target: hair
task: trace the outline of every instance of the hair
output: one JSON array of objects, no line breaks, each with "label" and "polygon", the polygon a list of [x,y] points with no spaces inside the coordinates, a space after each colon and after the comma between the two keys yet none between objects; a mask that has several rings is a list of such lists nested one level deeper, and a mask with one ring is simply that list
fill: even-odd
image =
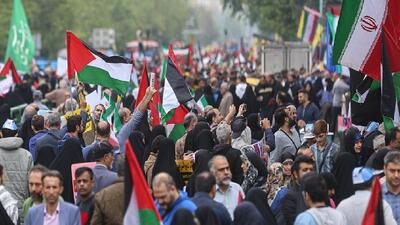
[{"label": "hair", "polygon": [[287,112],[286,114],[285,108],[281,107],[276,110],[274,114],[275,122],[278,126],[278,127],[282,127],[285,123],[285,118],[288,117]]},{"label": "hair", "polygon": [[67,98],[69,99],[66,99],[64,106],[65,111],[67,112],[76,110],[78,108],[78,104],[76,100],[72,98]]},{"label": "hair", "polygon": [[19,130],[13,130],[5,128],[3,128],[1,129],[2,137],[4,138],[11,137],[15,137],[17,135],[18,131]]},{"label": "hair", "polygon": [[304,176],[302,181],[303,189],[310,197],[313,203],[314,202],[326,202],[328,199],[328,190],[327,185],[323,177],[313,172]]},{"label": "hair", "polygon": [[33,93],[33,100],[38,101],[42,100],[42,92],[39,90],[35,90]]},{"label": "hair", "polygon": [[152,184],[152,187],[160,186],[160,185],[164,184],[168,187],[166,188],[176,187],[176,185],[172,177],[172,176],[167,173],[163,172],[159,173],[153,178]]},{"label": "hair", "polygon": [[[110,124],[106,121],[100,121],[97,125],[96,132],[97,135],[103,137],[107,137],[109,136],[111,131]],[[104,122],[105,126],[102,125],[103,122]]]},{"label": "hair", "polygon": [[313,129],[314,134],[316,134],[327,133],[328,131],[328,125],[326,121],[322,119],[321,120],[317,120],[314,124],[314,131]]},{"label": "hair", "polygon": [[387,153],[384,159],[384,165],[386,166],[390,163],[400,163],[400,152],[396,151],[389,151],[388,155]]},{"label": "hair", "polygon": [[125,109],[128,109],[124,107],[125,108],[120,108],[118,111],[118,116],[120,120],[120,121],[124,121],[124,118],[126,115]]},{"label": "hair", "polygon": [[55,170],[50,170],[46,172],[42,175],[42,182],[44,185],[44,179],[47,177],[57,177],[59,180],[60,186],[63,186],[63,177],[61,173],[59,171]]},{"label": "hair", "polygon": [[215,172],[214,167],[214,161],[218,158],[223,159],[227,161],[228,161],[226,157],[222,155],[216,155],[214,156],[210,159],[208,163],[208,167],[211,173],[214,173]]},{"label": "hair", "polygon": [[400,129],[398,127],[394,127],[385,134],[385,145],[388,146],[392,141],[396,140],[396,134],[400,132]]},{"label": "hair", "polygon": [[71,117],[67,119],[67,132],[76,132],[76,126],[81,126],[82,120],[80,115],[75,115],[71,116]]},{"label": "hair", "polygon": [[305,89],[300,89],[298,92],[299,95],[301,93],[308,97],[309,96],[309,92]]},{"label": "hair", "polygon": [[3,175],[3,167],[0,163],[0,177],[4,176]]},{"label": "hair", "polygon": [[246,82],[246,77],[244,76],[240,76],[239,78],[241,82]]},{"label": "hair", "polygon": [[58,127],[61,123],[61,119],[59,113],[55,112],[51,113],[50,112],[47,116],[47,123],[49,127]]},{"label": "hair", "polygon": [[103,109],[104,111],[105,107],[104,104],[100,103],[96,105],[94,109],[95,109],[99,106],[101,106]]},{"label": "hair", "polygon": [[30,174],[34,172],[39,172],[43,174],[49,171],[48,168],[47,168],[44,166],[39,164],[34,166],[30,169],[29,174]]},{"label": "hair", "polygon": [[213,119],[216,115],[215,111],[214,110],[210,110],[208,113],[207,111],[206,118],[207,123],[211,125],[213,123]]},{"label": "hair", "polygon": [[87,167],[82,167],[78,168],[75,172],[75,177],[77,178],[83,174],[84,172],[88,172],[90,176],[90,179],[93,180],[94,174],[91,168]]},{"label": "hair", "polygon": [[325,180],[328,190],[335,189],[336,189],[338,185],[335,177],[332,173],[328,172],[323,172],[319,174],[321,175],[320,176]]},{"label": "hair", "polygon": [[184,122],[183,122],[185,130],[186,129],[190,126],[190,125],[192,121],[197,120],[197,116],[193,113],[188,113],[184,118]]},{"label": "hair", "polygon": [[116,166],[117,168],[117,172],[118,176],[122,177],[125,176],[125,155],[123,154],[119,154],[117,158]]},{"label": "hair", "polygon": [[197,176],[195,179],[195,188],[196,192],[201,192],[210,193],[212,189],[216,183],[216,179],[214,175],[207,171],[206,171],[197,175]]},{"label": "hair", "polygon": [[94,159],[98,162],[102,160],[106,154],[113,153],[113,147],[109,142],[105,142],[103,141],[98,143],[97,143],[92,151],[93,156],[94,154]]},{"label": "hair", "polygon": [[221,144],[227,144],[231,137],[231,129],[230,125],[224,123],[219,125],[218,125],[215,132],[217,141]]},{"label": "hair", "polygon": [[296,157],[294,161],[291,169],[291,173],[293,174],[295,172],[299,172],[300,168],[300,164],[303,163],[310,164],[314,165],[314,160],[310,157],[304,155],[300,155]]},{"label": "hair", "polygon": [[34,115],[32,118],[31,122],[31,126],[33,126],[33,128],[37,131],[43,130],[44,128],[44,117],[40,115]]},{"label": "hair", "polygon": [[279,91],[276,97],[284,104],[287,104],[285,103],[289,102],[288,96],[285,92],[281,91]]}]

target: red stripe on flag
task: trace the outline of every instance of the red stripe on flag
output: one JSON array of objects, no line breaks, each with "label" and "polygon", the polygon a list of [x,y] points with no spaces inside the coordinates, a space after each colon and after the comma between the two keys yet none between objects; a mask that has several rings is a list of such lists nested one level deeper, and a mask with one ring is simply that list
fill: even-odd
[{"label": "red stripe on flag", "polygon": [[183,124],[184,120],[184,118],[189,111],[187,110],[185,106],[181,104],[178,108],[176,108],[174,113],[172,117],[172,118],[167,121],[167,124]]},{"label": "red stripe on flag", "polygon": [[75,73],[80,71],[92,61],[96,59],[93,55],[81,41],[78,37],[75,36],[72,32],[68,31],[67,31],[66,35],[67,41],[67,55],[68,75],[68,79],[72,79],[74,77]]},{"label": "red stripe on flag", "polygon": [[149,85],[148,75],[147,68],[147,63],[148,62],[144,61],[143,68],[142,72],[141,77],[138,94],[135,104],[135,109],[138,105],[140,101],[141,102],[145,95],[147,89]]},{"label": "red stripe on flag", "polygon": [[180,67],[178,63],[177,64],[177,60],[175,54],[173,50],[173,47],[170,43],[169,47],[169,51],[168,54],[174,64],[181,76],[183,76],[183,72],[182,72]]},{"label": "red stripe on flag", "polygon": [[128,139],[125,143],[126,155],[126,159],[128,163],[130,174],[131,172],[132,184],[133,188],[131,189],[135,192],[137,203],[138,209],[148,209],[152,210],[156,214],[158,221],[161,221],[161,218],[152,198],[149,191],[149,188],[143,174],[142,170],[136,157],[134,153],[133,148]]},{"label": "red stripe on flag", "polygon": [[10,72],[11,70],[12,79],[13,77],[13,82],[16,84],[22,84],[22,81],[11,58],[9,58],[6,63],[3,67],[1,71],[0,72],[0,77],[6,77]]}]

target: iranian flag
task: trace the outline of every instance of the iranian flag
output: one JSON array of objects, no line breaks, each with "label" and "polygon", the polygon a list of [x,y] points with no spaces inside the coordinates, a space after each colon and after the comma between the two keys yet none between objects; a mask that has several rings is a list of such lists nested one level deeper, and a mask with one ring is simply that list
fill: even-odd
[{"label": "iranian flag", "polygon": [[400,68],[400,61],[395,56],[400,54],[400,49],[398,41],[400,35],[398,31],[400,27],[400,19],[397,14],[400,9],[400,1],[396,0],[344,0],[342,6],[337,31],[335,37],[333,51],[333,63],[347,66],[353,69],[364,73],[376,80],[380,80],[381,73],[382,43],[382,38],[381,34],[384,30],[388,43],[387,45],[390,64],[392,71],[398,71]]},{"label": "iranian flag", "polygon": [[10,59],[9,58],[2,68],[0,72],[0,96],[2,96],[8,93],[14,84],[21,84],[22,82],[14,64],[12,60]]},{"label": "iranian flag", "polygon": [[91,48],[79,39],[71,32],[67,31],[67,49],[68,71],[68,78],[72,79],[77,72],[79,81],[84,83],[95,84],[110,88],[119,92],[124,97],[129,85],[132,69],[132,65],[129,59],[118,56],[113,56],[109,57]]},{"label": "iranian flag", "polygon": [[127,204],[126,212],[125,212],[123,224],[128,225],[158,225],[162,224],[160,215],[157,210],[151,195],[150,196],[149,188],[145,179],[143,173],[136,156],[135,155],[132,147],[128,140],[125,144],[126,153],[127,173],[125,179],[125,196]]}]

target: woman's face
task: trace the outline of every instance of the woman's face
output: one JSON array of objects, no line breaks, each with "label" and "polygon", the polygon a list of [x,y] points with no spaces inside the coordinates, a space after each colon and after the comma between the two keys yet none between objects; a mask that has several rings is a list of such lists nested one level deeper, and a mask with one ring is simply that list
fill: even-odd
[{"label": "woman's face", "polygon": [[283,171],[284,175],[289,176],[291,175],[291,168],[293,164],[293,160],[285,160],[283,163]]},{"label": "woman's face", "polygon": [[309,92],[311,89],[311,85],[310,84],[306,84],[305,89]]},{"label": "woman's face", "polygon": [[359,141],[355,143],[354,146],[354,150],[356,153],[360,153],[362,148],[362,143],[363,142]]}]

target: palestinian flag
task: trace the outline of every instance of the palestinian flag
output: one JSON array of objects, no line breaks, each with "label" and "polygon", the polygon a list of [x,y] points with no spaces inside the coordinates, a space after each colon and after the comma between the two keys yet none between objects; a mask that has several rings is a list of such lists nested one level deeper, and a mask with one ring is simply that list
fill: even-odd
[{"label": "palestinian flag", "polygon": [[165,121],[169,120],[165,118],[171,111],[177,108],[181,105],[192,100],[193,98],[190,93],[189,89],[186,84],[183,76],[179,66],[177,66],[174,53],[171,45],[170,47],[166,75],[164,85],[162,107],[163,111],[162,112],[162,119]]},{"label": "palestinian flag", "polygon": [[166,122],[167,134],[169,138],[171,138],[176,144],[176,141],[184,135],[185,131],[184,124],[183,126],[184,120],[184,118],[189,111],[187,109],[184,105],[180,105],[177,109],[174,110],[171,118]]},{"label": "palestinian flag", "polygon": [[360,71],[378,81],[381,78],[382,38],[381,34],[383,29],[388,34],[387,50],[389,55],[392,72],[400,70],[400,61],[397,59],[400,54],[400,48],[398,42],[400,35],[398,32],[399,29],[400,19],[397,14],[400,9],[400,1],[392,0],[385,1],[377,0],[344,0],[342,6],[333,48],[333,60],[334,64],[339,64],[350,67],[355,70]]},{"label": "palestinian flag", "polygon": [[205,107],[209,105],[204,95],[202,95],[196,103],[199,109],[203,112],[204,112]]},{"label": "palestinian flag", "polygon": [[149,188],[143,174],[142,170],[132,147],[129,141],[125,141],[126,157],[126,165],[125,186],[125,196],[126,212],[125,212],[123,224],[128,225],[158,225],[162,224],[160,215],[155,205],[152,197],[149,191]]},{"label": "palestinian flag", "polygon": [[[148,110],[149,108],[151,113],[152,119],[152,127],[154,127],[160,124],[160,117],[158,107],[159,109],[160,101],[160,95],[158,91],[154,95],[151,101],[148,105]],[[145,96],[145,95],[147,87],[148,88],[150,83],[147,71],[147,64],[145,61],[142,73],[141,78],[138,95],[135,104],[135,109]],[[157,78],[154,81],[154,89],[159,90]]]},{"label": "palestinian flag", "polygon": [[350,106],[351,108],[351,115],[352,123],[356,125],[365,126],[371,121],[382,122],[382,116],[380,107],[381,101],[381,93],[380,82],[374,80],[370,77],[360,72],[350,69],[350,88],[352,99]]},{"label": "palestinian flag", "polygon": [[382,56],[382,75],[381,80],[382,84],[381,107],[381,113],[382,113],[385,130],[388,131],[396,126],[398,126],[400,123],[399,105],[400,95],[400,73],[392,73],[391,71],[389,60],[388,52],[386,48],[386,41],[383,41],[382,52],[383,52]]},{"label": "palestinian flag", "polygon": [[108,121],[111,126],[112,131],[110,132],[114,135],[121,130],[122,126],[122,122],[121,122],[119,117],[118,114],[119,107],[118,106],[120,102],[120,98],[116,92],[117,91],[113,91],[111,95],[112,96],[110,96],[106,94],[104,96],[107,100],[109,102],[109,106],[102,114],[100,119]]},{"label": "palestinian flag", "polygon": [[113,56],[109,57],[101,53],[96,51],[77,38],[73,33],[68,31],[67,34],[67,43],[68,77],[70,80],[77,72],[79,81],[86,83],[100,85],[104,87],[108,87],[119,92],[121,96],[124,96],[128,89],[130,82],[132,67],[130,60],[119,56]]},{"label": "palestinian flag", "polygon": [[9,58],[2,68],[0,72],[0,96],[7,94],[10,90],[14,84],[22,84],[22,81],[20,77],[12,60],[10,59]]},{"label": "palestinian flag", "polygon": [[361,225],[383,225],[385,224],[384,215],[383,202],[382,198],[381,185],[378,177],[377,176],[374,180],[370,198]]}]

